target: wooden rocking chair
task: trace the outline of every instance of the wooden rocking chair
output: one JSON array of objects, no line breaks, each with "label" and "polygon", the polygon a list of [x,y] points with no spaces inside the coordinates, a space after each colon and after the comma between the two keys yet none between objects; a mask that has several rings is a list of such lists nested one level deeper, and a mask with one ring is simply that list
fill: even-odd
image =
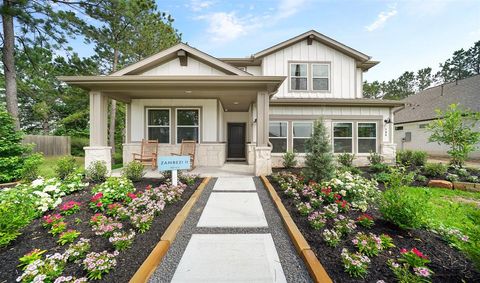
[{"label": "wooden rocking chair", "polygon": [[196,141],[194,140],[182,140],[180,152],[180,154],[175,153],[171,153],[171,155],[180,156],[190,156],[191,169],[194,169],[195,154],[196,148]]},{"label": "wooden rocking chair", "polygon": [[153,170],[157,168],[157,162],[158,144],[158,140],[146,140],[142,139],[141,149],[141,153],[140,154],[136,153],[133,153],[133,160],[141,163],[144,165],[151,165]]}]

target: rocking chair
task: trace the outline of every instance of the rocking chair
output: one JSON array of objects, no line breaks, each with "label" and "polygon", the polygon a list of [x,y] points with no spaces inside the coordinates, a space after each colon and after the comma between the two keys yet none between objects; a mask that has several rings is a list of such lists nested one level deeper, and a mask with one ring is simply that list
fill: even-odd
[{"label": "rocking chair", "polygon": [[136,153],[133,153],[133,160],[139,162],[144,165],[151,165],[153,170],[157,168],[157,162],[158,144],[158,140],[146,140],[142,139],[141,149],[141,153],[140,154]]},{"label": "rocking chair", "polygon": [[180,156],[190,156],[191,169],[194,169],[195,154],[196,146],[196,141],[194,140],[182,140],[180,152],[180,154],[175,153],[171,153],[171,155]]}]

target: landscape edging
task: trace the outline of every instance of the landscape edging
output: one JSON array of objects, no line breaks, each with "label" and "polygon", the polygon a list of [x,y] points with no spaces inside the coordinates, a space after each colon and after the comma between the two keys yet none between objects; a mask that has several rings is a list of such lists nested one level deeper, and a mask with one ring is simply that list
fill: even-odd
[{"label": "landscape edging", "polygon": [[206,177],[191,196],[167,228],[158,243],[136,272],[129,281],[131,283],[142,283],[147,282],[160,263],[161,261],[168,251],[172,243],[192,208],[196,202],[211,178],[210,177]]},{"label": "landscape edging", "polygon": [[295,247],[295,248],[306,265],[311,277],[315,282],[320,283],[328,283],[333,282],[324,268],[318,259],[301,233],[288,212],[284,206],[275,190],[269,181],[265,176],[260,176],[260,177],[266,188],[269,191],[271,198],[275,204],[283,221],[285,227]]}]

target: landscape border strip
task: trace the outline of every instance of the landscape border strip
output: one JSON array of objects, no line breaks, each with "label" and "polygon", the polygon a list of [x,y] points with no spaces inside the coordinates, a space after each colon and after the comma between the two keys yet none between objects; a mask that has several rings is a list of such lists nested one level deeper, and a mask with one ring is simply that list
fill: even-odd
[{"label": "landscape border strip", "polygon": [[160,240],[152,251],[129,281],[131,283],[142,283],[147,282],[162,260],[168,251],[178,231],[179,231],[192,208],[211,179],[211,177],[206,177],[191,196],[180,211],[179,211],[174,219],[170,224],[163,234]]},{"label": "landscape border strip", "polygon": [[283,204],[280,198],[271,184],[265,176],[259,176],[264,184],[277,208],[282,219],[285,227],[297,251],[306,265],[312,279],[318,283],[329,283],[333,282],[324,268],[301,233]]}]

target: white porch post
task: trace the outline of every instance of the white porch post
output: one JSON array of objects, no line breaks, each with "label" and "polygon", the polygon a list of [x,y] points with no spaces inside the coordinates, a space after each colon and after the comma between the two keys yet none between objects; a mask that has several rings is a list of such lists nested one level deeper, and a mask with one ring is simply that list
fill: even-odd
[{"label": "white porch post", "polygon": [[132,157],[131,151],[129,150],[125,150],[129,148],[129,144],[131,144],[131,137],[132,121],[131,123],[132,118],[132,114],[131,103],[126,103],[125,106],[126,113],[125,114],[125,140],[122,146],[123,165],[125,165],[129,162],[131,161]]},{"label": "white porch post", "polygon": [[98,160],[105,161],[109,173],[111,170],[111,147],[107,146],[107,132],[108,98],[98,91],[90,91],[90,142],[89,146],[84,148],[85,152],[85,169],[94,161]]},{"label": "white porch post", "polygon": [[256,110],[257,114],[256,133],[255,162],[254,166],[255,176],[263,175],[268,175],[272,173],[271,158],[271,149],[268,142],[269,118],[269,96],[268,92],[257,92],[257,104]]}]

